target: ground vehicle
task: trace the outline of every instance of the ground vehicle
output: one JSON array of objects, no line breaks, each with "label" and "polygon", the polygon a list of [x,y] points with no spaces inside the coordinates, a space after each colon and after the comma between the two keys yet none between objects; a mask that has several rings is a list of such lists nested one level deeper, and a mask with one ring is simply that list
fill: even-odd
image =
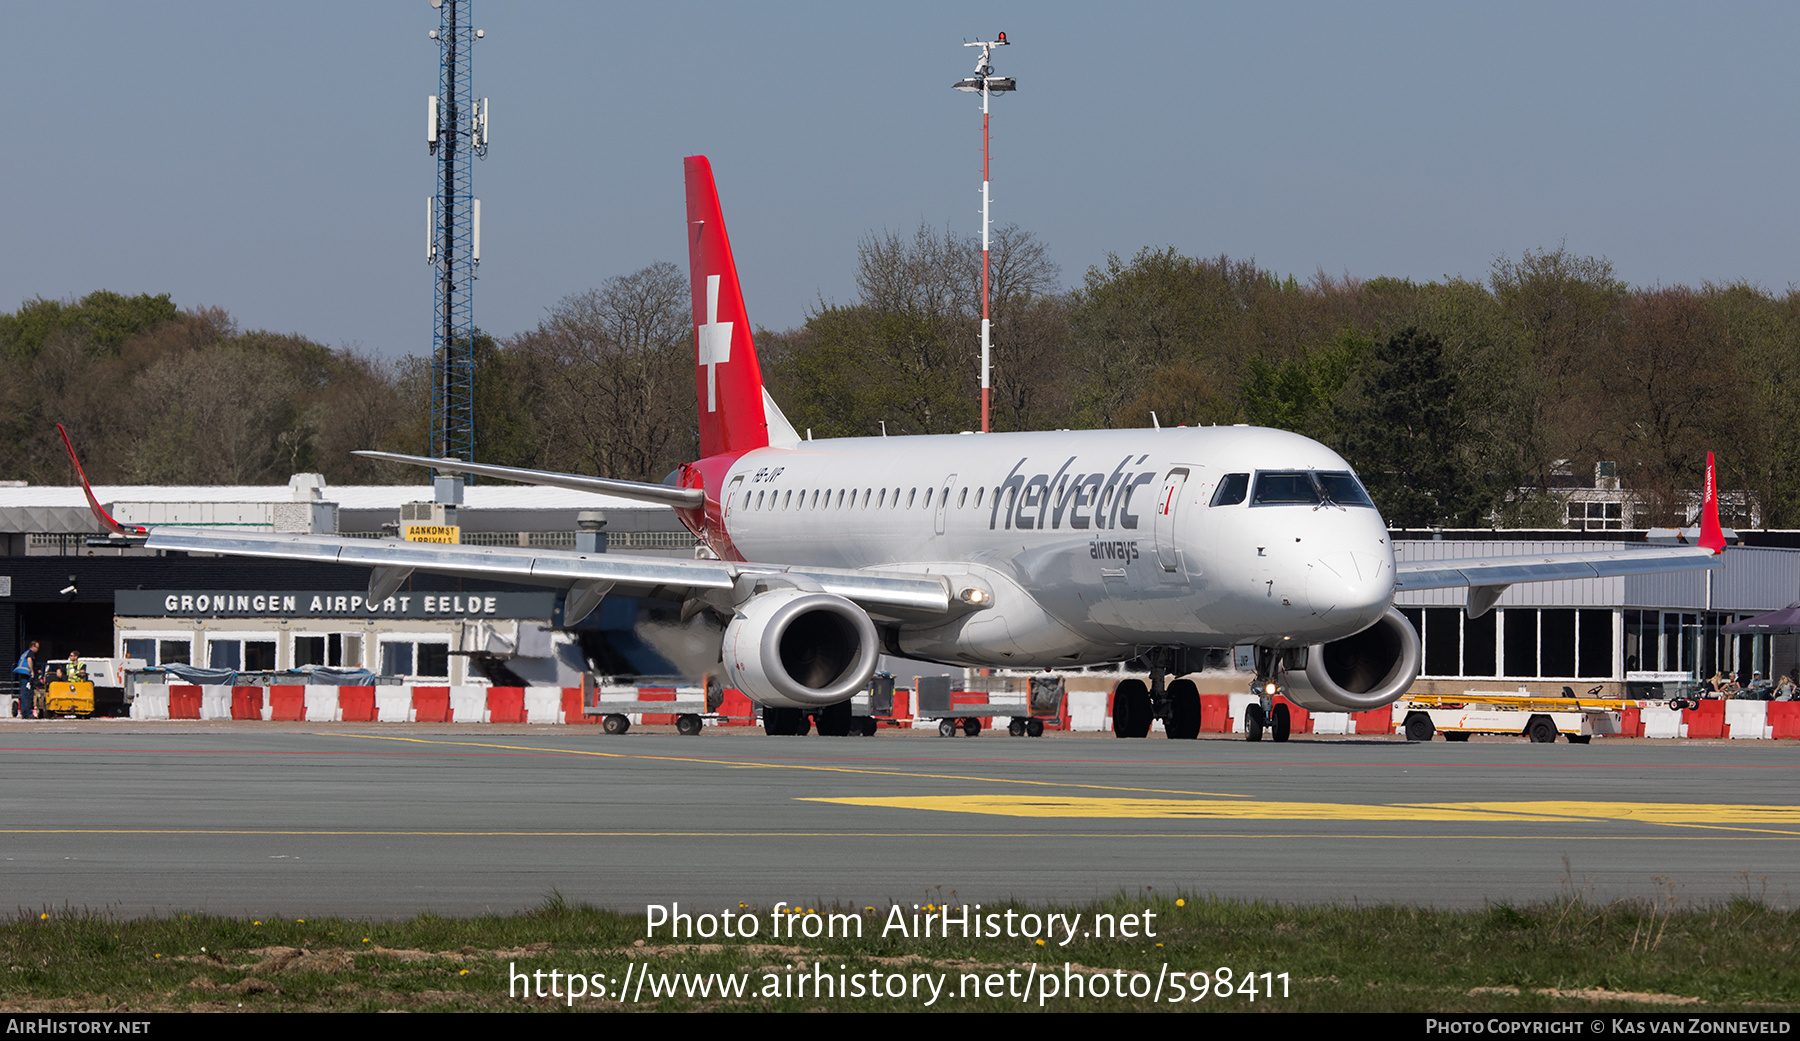
[{"label": "ground vehicle", "polygon": [[1571,743],[1588,743],[1594,735],[1621,734],[1622,711],[1636,703],[1612,699],[1536,696],[1522,690],[1518,692],[1468,691],[1458,695],[1424,695],[1404,697],[1394,704],[1396,727],[1411,741],[1428,741],[1440,731],[1448,741],[1467,741],[1471,735],[1523,735],[1535,743],[1551,743],[1560,735]]}]

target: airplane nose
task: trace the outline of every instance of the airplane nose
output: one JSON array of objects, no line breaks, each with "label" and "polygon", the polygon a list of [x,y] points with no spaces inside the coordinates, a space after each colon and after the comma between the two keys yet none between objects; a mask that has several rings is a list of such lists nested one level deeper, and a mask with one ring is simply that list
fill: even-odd
[{"label": "airplane nose", "polygon": [[1394,578],[1391,561],[1372,552],[1339,551],[1324,555],[1313,563],[1307,579],[1307,596],[1311,607],[1319,616],[1342,622],[1352,617],[1371,623],[1387,610],[1392,597]]}]

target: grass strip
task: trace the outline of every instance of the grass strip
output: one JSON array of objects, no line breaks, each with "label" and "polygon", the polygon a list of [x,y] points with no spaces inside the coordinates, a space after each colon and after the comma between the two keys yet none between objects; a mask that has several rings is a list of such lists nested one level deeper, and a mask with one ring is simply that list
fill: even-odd
[{"label": "grass strip", "polygon": [[[1001,936],[961,936],[962,903],[950,902],[949,937],[919,935],[914,919],[944,910],[941,901],[901,907],[679,908],[715,936],[672,936],[666,923],[649,935],[647,917],[570,904],[554,894],[536,909],[514,915],[451,919],[429,914],[386,922],[340,918],[236,918],[196,913],[130,919],[74,909],[22,912],[0,925],[0,1011],[554,1011],[581,1010],[1101,1011],[1105,1010],[1471,1012],[1613,1011],[1772,1012],[1800,1010],[1800,919],[1752,897],[1706,906],[1678,906],[1675,898],[1594,903],[1585,899],[1443,911],[1404,906],[1294,906],[1156,894],[1067,906],[969,905],[970,932],[1001,931]],[[722,910],[734,917],[734,932],[756,931],[750,938],[720,936]],[[850,933],[854,921],[862,937],[806,937],[806,931]],[[1041,931],[1052,914],[1063,915],[1049,937]]]}]

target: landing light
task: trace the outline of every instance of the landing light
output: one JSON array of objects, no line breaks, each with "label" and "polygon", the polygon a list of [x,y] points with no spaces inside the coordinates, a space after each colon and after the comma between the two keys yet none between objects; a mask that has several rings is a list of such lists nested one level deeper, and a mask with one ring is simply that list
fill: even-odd
[{"label": "landing light", "polygon": [[991,599],[991,594],[984,589],[969,587],[960,591],[958,595],[961,601],[973,605],[982,605],[988,603]]},{"label": "landing light", "polygon": [[1279,685],[1275,682],[1271,681],[1264,684],[1263,692],[1265,695],[1272,696],[1276,695],[1279,691]]}]

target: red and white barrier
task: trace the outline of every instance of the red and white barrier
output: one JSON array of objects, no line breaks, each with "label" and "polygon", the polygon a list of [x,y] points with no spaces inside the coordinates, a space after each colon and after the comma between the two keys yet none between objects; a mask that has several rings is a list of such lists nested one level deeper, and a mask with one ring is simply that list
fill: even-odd
[{"label": "red and white barrier", "polygon": [[[248,720],[313,722],[593,724],[601,717],[585,714],[580,687],[392,686],[273,685],[265,686],[140,685],[130,708],[130,718],[141,720]],[[1697,709],[1676,710],[1656,703],[1628,711],[1624,735],[1657,739],[1702,738],[1742,740],[1800,739],[1800,702],[1732,701],[1702,701]],[[1290,704],[1291,732],[1336,735],[1390,733],[1393,723],[1388,708],[1362,713],[1311,713]],[[1071,731],[1105,731],[1111,728],[1111,695],[1105,692],[1071,691],[1066,696],[1062,725]],[[1202,733],[1243,733],[1246,708],[1258,699],[1247,693],[1201,695]],[[725,692],[723,725],[748,725],[755,708],[736,690]],[[635,692],[601,693],[600,704],[652,700]],[[911,723],[897,694],[895,712],[901,726]],[[632,724],[642,723],[645,715],[631,713]],[[669,717],[648,713],[652,722]]]}]

